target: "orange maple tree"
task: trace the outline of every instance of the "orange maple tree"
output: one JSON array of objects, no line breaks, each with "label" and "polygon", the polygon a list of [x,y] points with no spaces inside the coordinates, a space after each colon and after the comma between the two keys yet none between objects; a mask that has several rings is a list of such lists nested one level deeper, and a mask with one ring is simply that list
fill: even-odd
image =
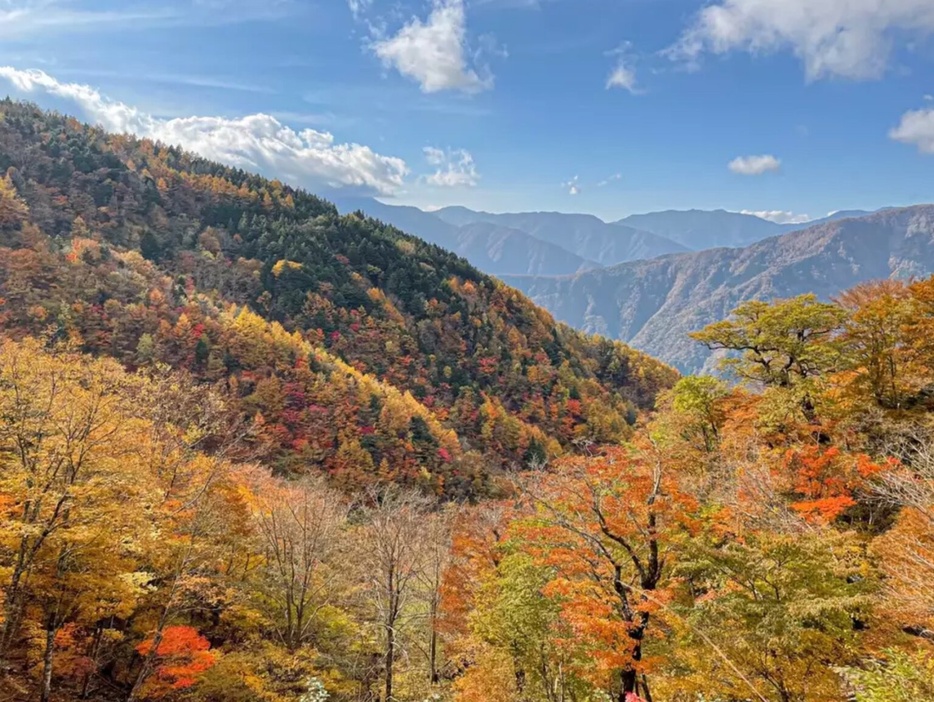
[{"label": "orange maple tree", "polygon": [[614,447],[597,456],[573,458],[530,489],[539,514],[519,528],[531,552],[555,571],[555,577],[543,592],[561,603],[561,619],[571,636],[563,643],[570,647],[583,648],[581,660],[586,662],[577,673],[595,685],[616,690],[619,702],[626,702],[641,690],[648,691],[647,676],[655,662],[645,653],[646,638],[652,634],[650,624],[670,597],[667,580],[678,535],[688,526],[682,517],[693,509],[691,500],[681,492],[673,477],[664,472],[660,458],[650,445],[631,454]]},{"label": "orange maple tree", "polygon": [[149,698],[158,699],[164,697],[173,690],[180,690],[193,686],[201,676],[216,663],[216,654],[210,650],[210,642],[194,628],[189,626],[169,626],[162,633],[161,639],[157,644],[152,636],[137,646],[136,651],[143,656],[148,655],[154,646],[157,660],[154,674],[146,681],[144,695]]},{"label": "orange maple tree", "polygon": [[790,482],[789,491],[792,496],[791,508],[805,519],[814,523],[829,524],[841,517],[847,510],[856,505],[859,493],[867,488],[869,479],[890,467],[876,463],[864,454],[850,455],[833,446],[829,448],[815,446],[787,450],[784,456],[782,466],[786,479]]}]

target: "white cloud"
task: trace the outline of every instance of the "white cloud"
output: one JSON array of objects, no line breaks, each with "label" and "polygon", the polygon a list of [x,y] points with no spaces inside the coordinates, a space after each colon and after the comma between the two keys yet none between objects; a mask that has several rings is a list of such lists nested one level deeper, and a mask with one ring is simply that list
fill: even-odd
[{"label": "white cloud", "polygon": [[634,69],[626,64],[623,59],[620,59],[608,77],[606,83],[606,89],[621,88],[635,94],[637,90],[636,84],[637,80],[636,73]]},{"label": "white cloud", "polygon": [[807,214],[796,214],[790,211],[773,210],[769,211],[759,211],[743,210],[739,213],[753,216],[780,224],[800,224],[808,222],[813,219]]},{"label": "white cloud", "polygon": [[480,176],[477,172],[474,160],[471,154],[464,149],[444,150],[433,147],[424,147],[425,159],[429,164],[436,167],[436,171],[431,175],[424,177],[425,182],[431,185],[439,187],[471,187],[476,186]]},{"label": "white cloud", "polygon": [[905,143],[915,145],[921,153],[934,154],[934,107],[906,112],[902,117],[899,125],[888,133],[891,139]]},{"label": "white cloud", "polygon": [[755,54],[791,50],[803,63],[808,81],[831,77],[858,79],[880,78],[887,68],[896,37],[907,35],[922,38],[934,33],[934,3],[930,0],[720,0],[701,9],[693,23],[682,35],[677,44],[668,50],[669,56],[696,66],[704,53],[725,54],[736,50]]},{"label": "white cloud", "polygon": [[638,94],[636,69],[632,66],[633,61],[631,53],[632,43],[626,40],[616,48],[605,53],[616,58],[615,64],[608,77],[605,86],[607,90],[618,88],[624,89],[633,94]]},{"label": "white cloud", "polygon": [[599,182],[596,187],[604,187],[610,184],[610,183],[618,181],[622,179],[622,173],[615,173],[604,180]]},{"label": "white cloud", "polygon": [[581,191],[581,187],[579,183],[579,176],[575,175],[572,179],[562,184],[562,188],[566,188],[569,195],[574,196],[579,195]]},{"label": "white cloud", "polygon": [[60,82],[40,70],[20,70],[10,67],[0,67],[0,75],[22,93],[40,92],[74,103],[87,118],[109,131],[133,134],[184,147],[205,157],[238,167],[259,172],[304,187],[351,187],[367,192],[388,195],[402,187],[408,168],[402,159],[380,155],[366,146],[351,143],[337,144],[332,134],[311,129],[294,130],[268,114],[255,114],[236,119],[197,116],[168,119],[161,119],[104,96],[90,86]]},{"label": "white cloud", "polygon": [[469,93],[476,93],[493,87],[493,78],[488,73],[482,77],[471,65],[468,56],[465,4],[463,0],[432,0],[432,10],[426,21],[415,17],[394,36],[376,42],[372,49],[386,67],[394,68],[401,74],[418,82],[423,92],[432,93],[448,90],[458,90]]},{"label": "white cloud", "polygon": [[753,155],[736,158],[728,164],[729,169],[736,174],[747,176],[755,176],[780,170],[781,165],[781,161],[773,155]]}]

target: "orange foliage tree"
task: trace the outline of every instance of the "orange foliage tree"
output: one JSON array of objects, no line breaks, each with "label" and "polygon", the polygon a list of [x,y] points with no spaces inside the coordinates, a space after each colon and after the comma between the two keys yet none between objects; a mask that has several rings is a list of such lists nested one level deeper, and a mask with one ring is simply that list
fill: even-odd
[{"label": "orange foliage tree", "polygon": [[144,685],[142,696],[152,699],[158,699],[166,696],[171,691],[184,689],[193,686],[199,677],[216,663],[216,654],[210,650],[210,642],[194,628],[189,626],[169,626],[162,633],[161,639],[157,644],[151,636],[136,647],[139,655],[148,656],[154,651],[156,662],[153,673]]},{"label": "orange foliage tree", "polygon": [[654,664],[646,649],[653,619],[664,607],[671,593],[668,577],[678,543],[688,525],[682,517],[693,509],[693,502],[681,492],[673,476],[666,474],[661,458],[650,445],[632,454],[614,447],[597,456],[572,458],[563,463],[558,471],[533,481],[527,489],[536,507],[536,515],[517,527],[528,549],[556,573],[544,593],[560,601],[562,621],[578,644],[583,646],[586,665],[578,674],[596,685],[611,690],[619,702],[648,689],[648,675]]}]

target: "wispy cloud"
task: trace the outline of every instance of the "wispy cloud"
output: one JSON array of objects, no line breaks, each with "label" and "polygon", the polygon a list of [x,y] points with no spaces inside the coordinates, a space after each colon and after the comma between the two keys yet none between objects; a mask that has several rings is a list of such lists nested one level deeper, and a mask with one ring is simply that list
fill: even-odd
[{"label": "wispy cloud", "polygon": [[637,86],[637,76],[630,49],[631,45],[628,41],[618,48],[606,54],[615,57],[615,63],[606,81],[605,86],[607,90],[618,88],[624,89],[633,94],[640,92]]},{"label": "wispy cloud", "polygon": [[302,97],[303,101],[314,108],[341,114],[395,116],[414,113],[431,113],[459,118],[479,118],[491,115],[491,109],[470,96],[457,93],[433,94],[414,94],[405,86],[384,81],[330,85],[307,92]]},{"label": "wispy cloud", "polygon": [[737,157],[728,164],[728,168],[734,173],[746,176],[756,176],[771,172],[778,172],[781,168],[781,160],[772,155],[753,155],[749,156]]},{"label": "wispy cloud", "polygon": [[348,7],[354,19],[359,20],[363,18],[371,7],[373,3],[373,0],[347,0]]},{"label": "wispy cloud", "polygon": [[472,155],[464,149],[441,149],[434,147],[425,147],[423,151],[427,162],[436,168],[434,173],[423,178],[426,183],[438,187],[472,187],[476,186],[480,178]]},{"label": "wispy cloud", "polygon": [[487,6],[492,8],[509,9],[540,9],[543,3],[549,0],[473,0],[473,4],[477,6]]},{"label": "wispy cloud", "polygon": [[753,216],[780,224],[801,224],[813,220],[808,214],[797,214],[791,211],[775,210],[758,211],[746,210],[741,210],[740,213]]},{"label": "wispy cloud", "polygon": [[106,97],[88,85],[61,82],[42,71],[0,67],[0,76],[23,94],[44,94],[72,104],[88,119],[113,132],[134,134],[181,146],[208,158],[241,168],[258,171],[294,184],[309,187],[350,188],[372,194],[390,195],[402,188],[409,168],[402,159],[380,155],[367,146],[351,143],[337,143],[332,133],[309,129],[295,130],[270,115],[260,113],[238,118],[192,116],[162,119],[123,103]]},{"label": "wispy cloud", "polygon": [[637,92],[636,83],[636,74],[633,68],[626,65],[621,61],[619,61],[608,77],[606,84],[606,89],[618,88],[622,88],[634,94]]},{"label": "wispy cloud", "polygon": [[158,26],[227,24],[244,21],[281,18],[293,8],[291,0],[268,0],[264,2],[249,0],[170,0],[159,4],[131,0],[121,3],[114,9],[101,9],[81,0],[6,0],[0,4],[0,38],[12,41],[55,35],[111,31],[118,29],[137,29]]},{"label": "wispy cloud", "polygon": [[573,196],[578,196],[581,192],[581,187],[580,183],[579,176],[576,175],[568,181],[562,184],[562,188],[567,190],[568,195]]},{"label": "wispy cloud", "polygon": [[616,173],[597,183],[597,187],[601,188],[618,181],[622,179],[622,173]]},{"label": "wispy cloud", "polygon": [[194,74],[129,71],[123,71],[108,69],[76,69],[64,67],[55,69],[57,76],[74,76],[82,79],[93,78],[107,78],[130,79],[137,84],[144,83],[161,84],[175,86],[182,86],[261,94],[273,94],[277,91],[268,85],[240,81],[226,76],[198,75]]}]

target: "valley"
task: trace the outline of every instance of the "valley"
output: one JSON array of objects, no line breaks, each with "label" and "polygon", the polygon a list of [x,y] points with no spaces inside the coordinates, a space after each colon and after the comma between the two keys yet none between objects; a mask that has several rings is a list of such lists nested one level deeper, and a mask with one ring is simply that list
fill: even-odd
[{"label": "valley", "polygon": [[[931,589],[934,347],[933,206],[920,205],[830,221],[740,247],[688,252],[674,240],[581,215],[513,215],[336,206],[306,191],[152,141],[112,133],[9,99],[0,106],[0,689],[11,702],[254,702],[699,702],[703,699],[826,702],[931,699]],[[490,277],[446,245],[482,266],[528,272]]]}]

